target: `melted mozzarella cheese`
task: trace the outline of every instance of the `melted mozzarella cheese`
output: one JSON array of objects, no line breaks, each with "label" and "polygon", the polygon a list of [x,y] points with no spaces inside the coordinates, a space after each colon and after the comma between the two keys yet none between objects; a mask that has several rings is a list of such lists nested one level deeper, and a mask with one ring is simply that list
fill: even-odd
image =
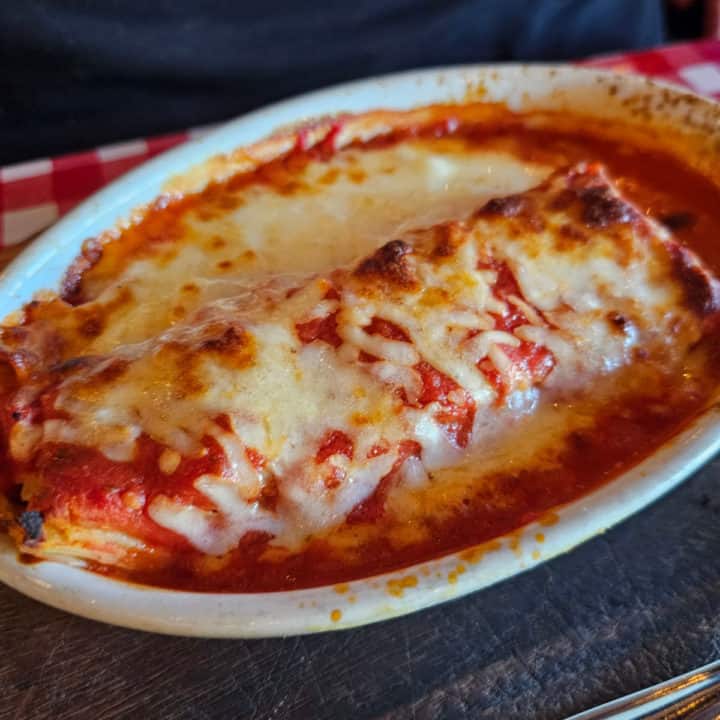
[{"label": "melted mozzarella cheese", "polygon": [[255,503],[248,503],[234,482],[223,477],[204,474],[195,481],[195,487],[218,507],[223,509],[220,515],[217,510],[207,510],[174,500],[164,495],[156,497],[149,506],[148,512],[155,522],[183,536],[198,550],[211,555],[223,555],[238,545],[243,535],[252,530],[278,535],[282,530],[282,525],[271,513],[264,511]]},{"label": "melted mozzarella cheese", "polygon": [[[415,488],[429,481],[429,473],[458,464],[464,454],[441,420],[448,402],[462,408],[469,398],[476,413],[468,450],[480,448],[494,422],[505,423],[534,409],[538,393],[514,367],[513,353],[527,342],[553,353],[555,365],[547,385],[574,391],[632,361],[632,350],[675,343],[680,354],[699,336],[700,322],[681,303],[682,292],[663,247],[667,237],[646,219],[594,230],[581,242],[560,242],[563,226],[576,220],[550,202],[566,187],[564,175],[528,193],[545,222],[516,229],[523,219],[482,213],[445,228],[453,243],[452,251],[437,253],[435,229],[410,233],[399,257],[378,255],[330,273],[302,274],[298,252],[281,260],[273,253],[304,236],[302,226],[281,241],[268,241],[266,262],[295,272],[248,286],[247,279],[214,284],[190,316],[149,339],[123,343],[66,371],[53,402],[59,416],[45,421],[40,434],[20,431],[10,450],[22,460],[45,442],[69,442],[98,448],[117,463],[132,460],[139,436],[146,435],[176,454],[159,462],[161,472],[178,467],[176,455],[189,459],[200,454],[209,435],[224,449],[225,467],[221,473],[201,475],[193,484],[214,509],[190,505],[165,492],[150,499],[147,511],[156,523],[179,534],[204,553],[222,554],[234,548],[251,529],[275,535],[274,543],[299,549],[307,537],[336,527],[360,503],[372,496],[382,479],[400,466],[400,480]],[[420,404],[423,388],[420,362],[455,383],[443,398]],[[326,322],[334,318],[339,346],[321,339],[302,341],[297,329],[299,323]],[[489,268],[489,261],[509,267],[521,292],[502,299],[496,288],[500,272]],[[121,329],[88,344],[96,352],[111,337],[113,344],[149,333],[154,326],[150,320],[136,331]],[[339,431],[350,439],[353,449],[318,455],[324,437]],[[409,340],[387,337],[367,330],[376,318],[396,325]],[[277,507],[270,511],[257,497],[271,479],[277,486]],[[182,248],[167,263],[200,262],[196,247]],[[521,312],[525,321],[506,330],[497,318],[511,313],[511,307]],[[488,361],[502,380],[503,396],[479,363]],[[401,455],[402,444],[409,441],[422,447],[421,457]],[[260,452],[266,463],[260,471],[249,462],[248,448]],[[145,268],[132,293],[150,292]],[[415,149],[401,146],[396,150],[412,167]],[[332,226],[323,228],[323,248],[333,247]],[[309,266],[324,266],[312,246],[307,249]],[[347,260],[365,240],[336,252]],[[610,313],[624,314],[622,330],[608,319]],[[425,157],[429,173],[438,173],[438,161]],[[449,184],[453,165],[439,166]],[[378,361],[365,362],[362,352]],[[289,224],[299,219],[290,211]]]},{"label": "melted mozzarella cheese", "polygon": [[[226,208],[212,213],[204,206],[185,215],[171,243],[161,243],[134,259],[106,285],[95,288],[93,305],[106,309],[115,302],[120,292],[131,292],[133,298],[88,346],[88,353],[104,353],[119,345],[151,338],[178,321],[177,307],[188,314],[209,301],[232,294],[270,275],[325,272],[372,251],[387,238],[464,215],[490,197],[526,190],[550,172],[548,167],[521,161],[507,152],[473,151],[460,142],[447,142],[442,146],[424,141],[411,141],[387,148],[340,153],[328,162],[312,162],[294,178],[293,193],[278,192],[262,183],[224,194]],[[188,282],[195,288],[188,293]]]}]

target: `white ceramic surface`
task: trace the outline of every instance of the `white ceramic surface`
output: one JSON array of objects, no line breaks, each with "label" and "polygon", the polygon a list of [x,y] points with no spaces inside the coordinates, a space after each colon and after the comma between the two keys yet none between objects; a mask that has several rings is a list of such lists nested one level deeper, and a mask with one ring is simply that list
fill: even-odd
[{"label": "white ceramic surface", "polygon": [[[720,449],[720,410],[715,406],[646,461],[599,490],[559,510],[557,522],[548,526],[530,525],[514,536],[473,553],[455,554],[402,571],[353,582],[342,588],[329,587],[270,594],[206,594],[150,589],[108,579],[74,567],[48,562],[21,565],[7,539],[0,539],[0,580],[25,594],[53,606],[95,619],[144,630],[173,634],[224,637],[257,637],[306,633],[354,626],[400,615],[478,590],[529,568],[571,548],[633,514],[681,482]],[[707,146],[690,160],[701,166],[713,162],[712,149],[720,146],[720,105],[638,78],[567,67],[478,66],[408,73],[350,84],[304,96],[245,116],[204,137],[158,157],[105,188],[49,230],[0,275],[0,318],[17,308],[40,289],[56,287],[66,266],[76,256],[83,240],[111,227],[136,207],[153,199],[170,176],[183,172],[211,156],[256,141],[281,126],[324,114],[384,108],[403,109],[439,102],[459,102],[482,89],[484,99],[503,102],[514,108],[565,109],[637,123],[663,123]],[[535,539],[540,531],[545,541]]]}]

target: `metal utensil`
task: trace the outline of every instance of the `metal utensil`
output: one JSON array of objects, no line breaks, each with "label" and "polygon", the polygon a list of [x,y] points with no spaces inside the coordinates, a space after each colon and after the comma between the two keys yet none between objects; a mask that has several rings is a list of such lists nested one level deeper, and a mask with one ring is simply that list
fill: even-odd
[{"label": "metal utensil", "polygon": [[687,673],[572,716],[566,720],[716,720],[720,717],[720,659]]}]

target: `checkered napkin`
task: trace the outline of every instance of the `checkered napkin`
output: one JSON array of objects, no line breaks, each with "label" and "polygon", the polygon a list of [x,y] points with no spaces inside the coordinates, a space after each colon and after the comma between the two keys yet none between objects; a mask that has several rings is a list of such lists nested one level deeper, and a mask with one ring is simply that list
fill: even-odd
[{"label": "checkered napkin", "polygon": [[[130,141],[101,147],[94,150],[52,158],[41,159],[0,168],[0,248],[20,243],[36,235],[77,204],[109,182],[142,162],[207,130],[202,128],[171,135]],[[706,41],[664,47],[638,53],[600,57],[582,62],[585,66],[644,74],[670,81],[699,93],[720,99],[720,41]]]}]

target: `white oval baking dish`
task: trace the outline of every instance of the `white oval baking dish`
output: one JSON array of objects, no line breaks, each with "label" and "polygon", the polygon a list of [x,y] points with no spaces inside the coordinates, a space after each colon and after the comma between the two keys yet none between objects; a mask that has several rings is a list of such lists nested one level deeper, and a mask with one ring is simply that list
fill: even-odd
[{"label": "white oval baking dish", "polygon": [[[9,542],[0,538],[0,580],[39,601],[91,618],[143,630],[182,635],[222,637],[260,637],[297,634],[351,627],[400,615],[484,588],[564,552],[640,510],[688,477],[720,449],[720,409],[712,406],[689,427],[645,461],[606,486],[558,510],[556,523],[544,526],[532,525],[501,541],[396,572],[333,587],[264,594],[202,594],[142,587],[102,577],[75,567],[48,562],[21,564]],[[0,275],[0,318],[18,308],[38,290],[57,287],[65,268],[78,253],[83,240],[109,228],[160,193],[172,176],[193,177],[187,171],[212,157],[255,142],[278,128],[323,115],[380,108],[405,109],[436,103],[461,102],[469,98],[505,103],[513,109],[565,109],[603,119],[618,119],[681,143],[688,160],[720,183],[717,156],[720,145],[720,105],[691,94],[636,77],[568,67],[530,66],[479,66],[413,72],[367,80],[313,93],[257,111],[153,160],[102,190],[42,235]],[[536,541],[541,530],[545,541]]]}]

